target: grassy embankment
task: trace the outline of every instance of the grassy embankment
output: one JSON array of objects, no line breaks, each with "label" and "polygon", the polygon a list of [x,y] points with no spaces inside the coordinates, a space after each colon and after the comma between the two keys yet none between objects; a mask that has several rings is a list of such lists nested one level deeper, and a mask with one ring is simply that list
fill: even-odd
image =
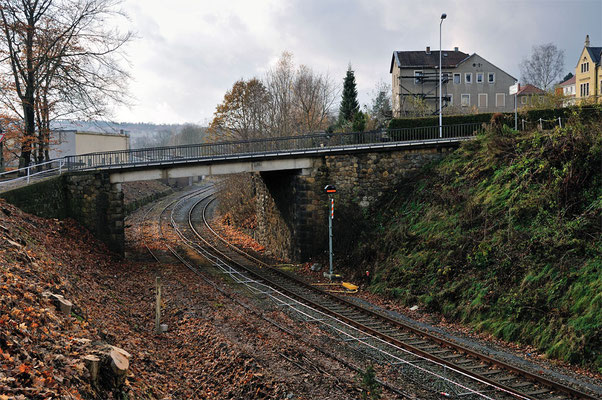
[{"label": "grassy embankment", "polygon": [[375,267],[371,290],[389,295],[408,305],[418,302],[431,310],[507,340],[534,345],[549,356],[592,367],[602,372],[602,123],[585,125],[575,120],[568,128],[545,132],[517,133],[507,128],[495,127],[475,140],[464,144],[453,154],[427,171],[410,187],[400,188],[387,211],[378,217],[377,228],[358,250],[358,255]]}]

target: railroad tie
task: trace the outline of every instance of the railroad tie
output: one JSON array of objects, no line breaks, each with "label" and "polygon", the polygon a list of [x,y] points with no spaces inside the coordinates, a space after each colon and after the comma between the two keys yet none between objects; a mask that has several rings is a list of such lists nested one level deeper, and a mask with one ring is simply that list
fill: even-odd
[{"label": "railroad tie", "polygon": [[526,393],[527,395],[531,396],[543,394],[548,393],[551,391],[548,389],[541,389],[539,390],[538,390]]}]

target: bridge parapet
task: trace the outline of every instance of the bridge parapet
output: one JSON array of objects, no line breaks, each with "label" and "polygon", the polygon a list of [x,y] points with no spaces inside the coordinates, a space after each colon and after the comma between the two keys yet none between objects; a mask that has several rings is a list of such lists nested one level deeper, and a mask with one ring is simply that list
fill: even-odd
[{"label": "bridge parapet", "polygon": [[237,160],[264,157],[281,157],[314,154],[331,154],[359,150],[364,150],[427,145],[435,146],[442,143],[458,142],[472,137],[484,129],[481,123],[445,125],[441,137],[438,126],[364,132],[338,133],[323,133],[284,137],[255,139],[242,141],[230,141],[192,145],[163,147],[94,153],[65,157],[65,164],[69,170],[110,169],[138,168],[153,166],[183,164],[201,160],[210,161]]}]

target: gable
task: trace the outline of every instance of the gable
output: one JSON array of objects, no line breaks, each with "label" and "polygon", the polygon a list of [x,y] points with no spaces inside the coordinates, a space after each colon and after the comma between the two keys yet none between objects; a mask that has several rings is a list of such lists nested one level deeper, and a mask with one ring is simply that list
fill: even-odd
[{"label": "gable", "polygon": [[580,55],[577,63],[575,67],[578,71],[576,72],[579,72],[579,67],[581,63],[586,62],[590,62],[595,64],[594,59],[593,61],[587,47],[584,47]]},{"label": "gable", "polygon": [[508,78],[512,80],[517,81],[517,79],[500,68],[495,65],[476,53],[474,53],[468,57],[459,64],[458,63],[458,68],[464,66],[469,67],[473,64],[479,63],[488,65],[484,69],[489,69],[493,72],[504,74]]}]

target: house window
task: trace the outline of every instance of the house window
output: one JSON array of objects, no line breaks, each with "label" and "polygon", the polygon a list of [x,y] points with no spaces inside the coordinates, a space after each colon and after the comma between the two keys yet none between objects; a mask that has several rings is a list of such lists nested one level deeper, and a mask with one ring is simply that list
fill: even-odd
[{"label": "house window", "polygon": [[472,73],[465,73],[465,83],[467,84],[471,84],[472,82]]},{"label": "house window", "polygon": [[589,72],[589,62],[585,62],[581,64],[581,73]]},{"label": "house window", "polygon": [[496,93],[496,107],[505,107],[505,93]]},{"label": "house window", "polygon": [[495,73],[488,73],[488,83],[492,84],[495,83]]},{"label": "house window", "polygon": [[460,84],[461,82],[461,74],[459,73],[454,73],[453,76],[453,83],[456,84]]},{"label": "house window", "polygon": [[454,105],[453,104],[453,94],[449,94],[446,96],[450,99],[448,101],[447,99],[447,104],[450,106]]},{"label": "house window", "polygon": [[483,83],[484,74],[482,73],[477,73],[476,78],[477,83]]},{"label": "house window", "polygon": [[469,107],[470,105],[470,94],[461,94],[461,106],[464,107]]},{"label": "house window", "polygon": [[527,99],[528,101],[527,97],[529,96],[522,96],[521,99],[521,104],[525,105],[526,103],[527,105]]},{"label": "house window", "polygon": [[585,97],[589,96],[589,83],[584,83],[580,85],[580,97]]},{"label": "house window", "polygon": [[488,97],[486,93],[479,93],[478,96],[478,107],[482,108],[486,108],[488,105]]},{"label": "house window", "polygon": [[422,77],[423,75],[423,71],[419,70],[421,71],[414,71],[415,80],[415,84],[419,84],[421,83],[421,79],[417,77]]}]

